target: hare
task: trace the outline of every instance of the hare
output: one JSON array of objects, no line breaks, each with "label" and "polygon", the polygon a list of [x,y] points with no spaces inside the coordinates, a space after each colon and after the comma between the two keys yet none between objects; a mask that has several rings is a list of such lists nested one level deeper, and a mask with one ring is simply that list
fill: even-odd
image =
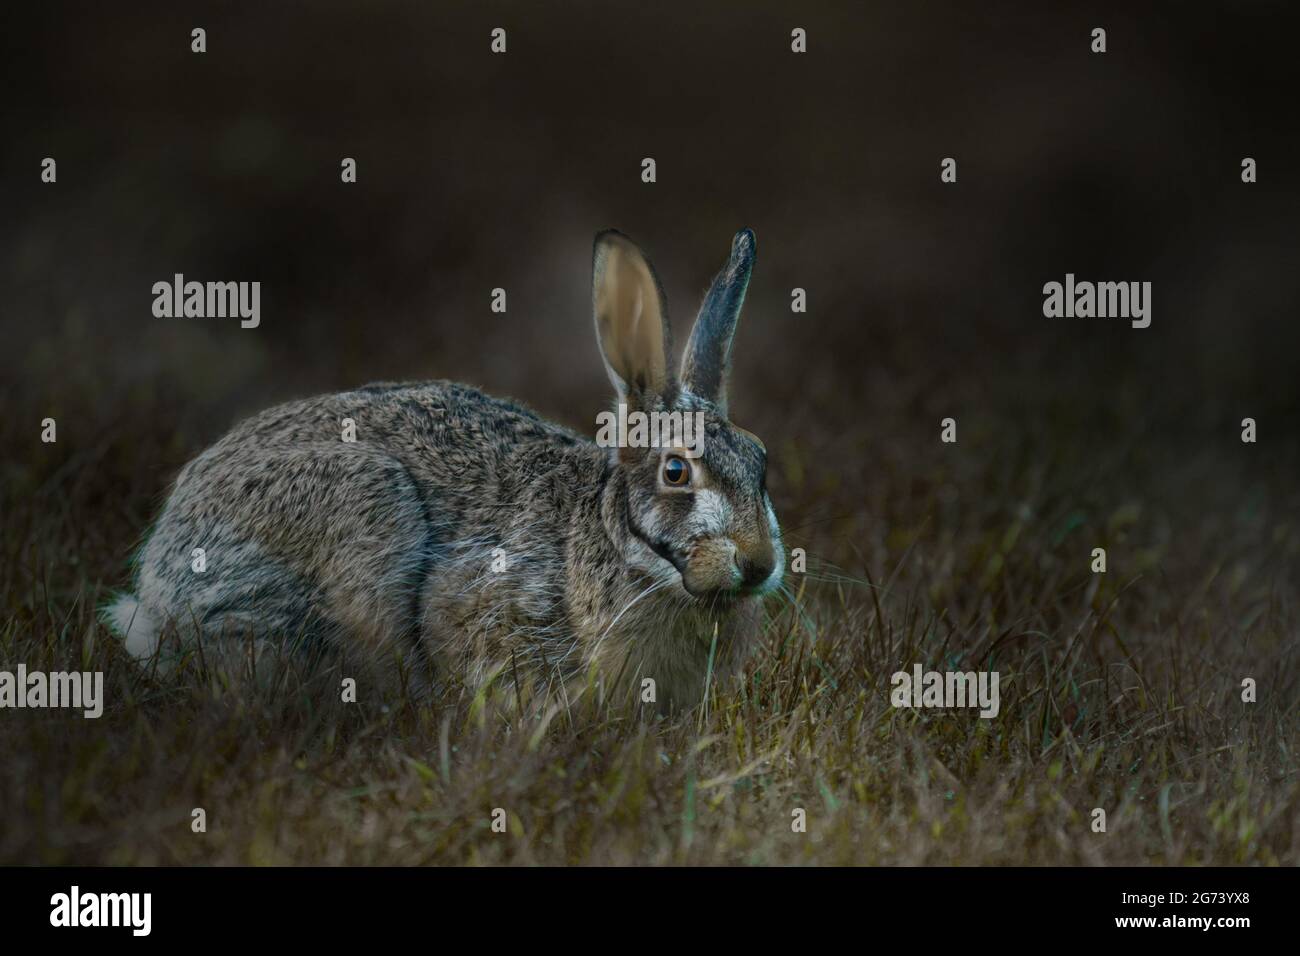
[{"label": "hare", "polygon": [[[517,404],[457,383],[380,384],[277,406],[244,421],[181,470],[159,518],[137,555],[134,590],[106,606],[103,616],[133,657],[166,670],[187,650],[220,645],[263,646],[305,637],[375,661],[397,662],[433,695],[502,682],[569,693],[595,685],[605,699],[654,700],[662,712],[698,704],[708,681],[733,671],[759,636],[763,596],[781,585],[784,555],[778,522],[766,488],[766,451],[759,439],[728,421],[726,383],[733,337],[755,257],[755,235],[742,229],[702,304],[677,376],[668,367],[672,350],[664,296],[651,264],[631,239],[611,229],[596,235],[593,256],[593,310],[598,344],[622,411],[699,413],[704,428],[699,447],[604,447]],[[355,423],[354,441],[341,439],[344,418]]]}]

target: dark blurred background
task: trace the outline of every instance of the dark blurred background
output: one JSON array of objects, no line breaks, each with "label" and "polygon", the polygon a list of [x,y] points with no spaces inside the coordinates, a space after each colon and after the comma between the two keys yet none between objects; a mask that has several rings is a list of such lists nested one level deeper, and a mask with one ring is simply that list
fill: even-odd
[{"label": "dark blurred background", "polygon": [[[1296,21],[1284,3],[888,3],[207,2],[45,3],[0,7],[0,607],[0,667],[106,670],[110,706],[103,724],[53,712],[1,719],[0,860],[24,862],[472,862],[809,860],[756,824],[838,796],[843,804],[817,858],[835,862],[1287,863],[1297,858],[1294,703],[1300,696],[1300,314]],[[756,230],[759,256],[735,348],[732,415],[770,448],[769,485],[789,547],[807,548],[808,573],[789,576],[754,671],[781,692],[759,724],[741,704],[677,727],[721,742],[704,764],[658,756],[614,722],[518,749],[529,735],[448,737],[425,711],[335,736],[291,695],[263,705],[159,685],[131,666],[95,622],[95,607],[129,580],[129,559],[179,468],[241,418],[278,401],[385,380],[452,378],[515,397],[588,434],[610,399],[589,316],[591,237],[611,225],[640,241],[659,268],[679,344],[738,227]],[[912,664],[993,668],[1006,675],[1001,721],[894,721],[885,675]],[[261,327],[244,331],[236,318],[154,318],[152,285],[178,273],[197,281],[261,281]],[[1152,282],[1152,326],[1115,318],[1044,318],[1042,286],[1071,272],[1083,280]],[[698,775],[738,781],[726,811],[701,812],[695,850],[674,848]],[[481,842],[483,806],[521,806],[530,840]],[[1119,808],[1109,845],[1072,836],[1106,793]],[[432,764],[451,742],[456,774],[412,775],[409,757]],[[190,838],[193,806],[216,808],[213,841]],[[753,753],[779,755],[758,775],[730,742],[753,736]],[[1259,709],[1239,700],[1245,676],[1260,680]],[[808,313],[790,313],[791,288],[807,289]],[[939,442],[944,417],[958,420],[958,444]],[[508,53],[490,53],[492,28],[508,30]],[[342,158],[357,159],[359,182],[340,183]],[[792,28],[807,29],[808,54],[790,52]],[[1108,53],[1090,53],[1092,28],[1107,29]],[[958,183],[940,182],[942,158],[958,160]],[[1258,420],[1258,443],[1241,443],[1242,418]],[[44,417],[58,420],[57,444],[39,441]],[[56,185],[39,181],[45,156],[58,160]],[[1242,157],[1258,161],[1258,183],[1241,182]],[[507,289],[508,313],[490,311],[492,288]],[[1093,548],[1108,549],[1108,573],[1091,572]],[[641,183],[642,158],[657,160],[658,183]],[[207,53],[190,52],[192,28],[207,30]]]},{"label": "dark blurred background", "polygon": [[[964,495],[933,472],[941,417],[957,417],[963,449],[1019,448],[1008,485],[1054,448],[1081,468],[1106,458],[1113,486],[1166,462],[1241,456],[1240,418],[1258,419],[1261,444],[1234,484],[1207,472],[1193,489],[1171,465],[1164,484],[1191,493],[1186,515],[1213,507],[1213,489],[1237,497],[1268,460],[1293,517],[1300,277],[1295,270],[1300,199],[1295,38],[1284,4],[1129,4],[411,3],[407,2],[46,4],[8,17],[0,251],[4,346],[0,364],[15,463],[56,453],[30,442],[45,414],[59,417],[60,456],[23,480],[44,489],[72,454],[94,476],[94,448],[150,434],[126,466],[155,500],[179,465],[238,418],[275,401],[382,380],[451,377],[514,396],[586,432],[609,397],[589,318],[590,242],[597,229],[618,226],[648,249],[666,289],[679,344],[738,226],[756,229],[759,257],[735,351],[733,416],[785,457],[777,485],[803,522],[851,519],[844,533],[866,536],[871,513],[914,494],[918,512]],[[1041,287],[1070,271],[1081,279],[1153,282],[1153,324],[1139,331],[1121,319],[1044,319]],[[151,285],[180,271],[189,279],[262,282],[261,327],[243,331],[235,319],[154,318]],[[139,530],[150,503],[121,504],[106,490],[104,505]],[[58,184],[40,183],[42,157],[58,159]],[[356,157],[359,182],[340,183],[341,158]],[[508,30],[508,54],[489,52],[491,29]],[[807,29],[809,53],[790,53],[790,30]],[[790,313],[793,286],[808,290],[808,313]],[[1091,29],[1107,29],[1108,53],[1090,53]],[[939,162],[958,160],[958,183],[941,184]],[[509,313],[490,312],[490,291],[507,289]],[[658,183],[640,182],[641,158],[656,158]],[[207,29],[207,53],[189,52],[193,27]],[[1256,158],[1259,182],[1242,184],[1240,161]]]}]

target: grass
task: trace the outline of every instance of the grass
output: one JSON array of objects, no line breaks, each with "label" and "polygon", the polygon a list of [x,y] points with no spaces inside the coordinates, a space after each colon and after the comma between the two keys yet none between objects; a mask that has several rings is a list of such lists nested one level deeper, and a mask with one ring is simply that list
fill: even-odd
[{"label": "grass", "polygon": [[[1074,12],[990,17],[972,4],[937,18],[930,5],[823,5],[808,58],[788,56],[789,4],[694,9],[690,31],[648,5],[511,6],[511,54],[485,71],[486,33],[444,4],[404,4],[358,18],[352,4],[314,3],[309,35],[272,4],[207,13],[214,52],[194,59],[171,9],[41,5],[13,53],[0,274],[5,291],[0,362],[0,669],[102,669],[109,699],[98,722],[64,711],[0,711],[0,863],[463,863],[1300,864],[1300,443],[1294,176],[1269,174],[1294,152],[1288,39],[1254,4],[1203,18],[1110,14],[1115,53],[1093,58]],[[734,414],[772,450],[770,488],[790,546],[807,549],[808,573],[791,576],[741,684],[715,684],[699,710],[653,726],[582,707],[507,723],[469,701],[339,700],[337,669],[249,691],[237,674],[191,666],[172,682],[138,671],[96,620],[95,607],[127,582],[128,561],[177,470],[239,418],[275,401],[384,380],[451,377],[522,398],[579,429],[609,402],[589,318],[590,236],[617,225],[646,245],[666,284],[678,343],[736,228],[755,226],[761,248],[735,350]],[[1068,270],[1093,279],[1154,279],[1158,308],[1148,331],[1110,320],[1044,321],[1039,290]],[[996,667],[1003,695],[998,717],[891,708],[889,675],[918,663],[929,669]],[[149,289],[172,275],[265,282],[265,319],[256,331],[226,320],[155,319]],[[652,189],[639,181],[636,159],[652,148],[664,174]],[[940,184],[934,163],[956,150],[963,185]],[[1241,184],[1237,163],[1247,149],[1260,160],[1260,183]],[[338,183],[340,156],[361,156],[359,184]],[[488,289],[510,288],[509,315],[488,313]],[[38,181],[37,161],[58,157],[58,185]],[[1259,419],[1259,443],[1238,441],[1242,416]],[[321,70],[342,61],[357,67],[342,87]],[[938,422],[957,418],[959,443],[940,444]],[[644,68],[660,50],[673,50],[673,71]],[[790,312],[791,288],[808,290],[809,312]],[[39,443],[45,417],[58,419],[58,444]],[[1107,549],[1108,572],[1090,573],[1093,548]],[[508,811],[508,834],[490,831],[494,807]],[[193,808],[207,810],[207,833],[191,832]],[[807,833],[791,832],[793,809],[807,810]],[[1240,700],[1245,677],[1258,682],[1257,703]]]},{"label": "grass", "polygon": [[[105,420],[95,442],[74,433],[33,451],[30,434],[7,436],[26,450],[6,466],[0,667],[104,670],[108,704],[97,722],[63,711],[9,711],[0,715],[0,862],[62,864],[1295,864],[1300,861],[1296,628],[1299,540],[1290,463],[1283,457],[1265,469],[1210,447],[1175,461],[1149,434],[1047,442],[1078,427],[1065,405],[1044,404],[1041,430],[970,427],[954,447],[910,425],[903,400],[877,417],[875,455],[855,457],[841,429],[807,432],[775,452],[773,485],[790,547],[805,547],[810,563],[771,604],[764,641],[738,683],[714,684],[698,710],[653,724],[583,702],[528,718],[465,701],[420,705],[402,697],[342,704],[338,661],[304,672],[301,659],[283,657],[278,680],[255,687],[224,667],[192,665],[166,682],[136,668],[96,620],[95,607],[116,587],[172,469],[214,436],[188,432],[169,401],[140,394],[128,424],[87,395],[66,397],[63,422]],[[998,716],[891,707],[890,675],[917,662],[932,670],[994,668],[1002,677]],[[1092,547],[1108,549],[1108,573],[1090,572]],[[829,446],[847,456],[832,476],[821,457]],[[1241,702],[1242,678],[1258,682],[1258,702]],[[193,809],[205,809],[207,832],[191,832]],[[1106,832],[1092,832],[1093,808],[1105,809]],[[505,810],[506,833],[491,831],[493,809]],[[795,809],[806,810],[807,833],[792,832]]]}]

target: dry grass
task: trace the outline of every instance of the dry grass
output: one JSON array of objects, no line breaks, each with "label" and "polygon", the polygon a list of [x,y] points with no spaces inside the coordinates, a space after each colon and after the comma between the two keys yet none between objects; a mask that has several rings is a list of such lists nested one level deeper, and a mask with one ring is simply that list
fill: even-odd
[{"label": "dry grass", "polygon": [[[173,466],[197,449],[168,402],[137,395],[137,413],[86,442],[70,435],[7,466],[4,502],[2,666],[104,670],[109,705],[98,722],[65,712],[7,711],[0,717],[0,863],[440,863],[1295,864],[1300,861],[1300,778],[1297,774],[1297,523],[1289,460],[1262,469],[1211,449],[1172,464],[1151,437],[1047,442],[1080,424],[1044,399],[1042,430],[970,427],[957,446],[940,446],[935,428],[912,429],[900,407],[879,409],[873,455],[856,458],[840,428],[785,441],[772,479],[791,545],[808,548],[810,572],[788,578],[795,599],[774,599],[765,641],[739,686],[716,687],[698,712],[651,725],[581,703],[539,719],[494,717],[492,707],[414,705],[406,699],[341,704],[338,663],[302,675],[302,660],[284,659],[285,680],[262,690],[194,663],[179,680],[161,682],[135,668],[95,619],[94,606],[123,581],[125,560]],[[995,668],[1003,678],[999,716],[892,709],[889,674],[918,662],[933,669]],[[64,407],[66,422],[96,420],[89,395]],[[842,448],[836,481],[814,463],[828,445]],[[1108,548],[1110,572],[1088,572],[1091,547]],[[509,834],[490,833],[490,811],[507,810]],[[1259,702],[1241,703],[1240,681],[1259,681]],[[206,808],[208,833],[190,832],[193,807]],[[791,832],[791,810],[807,809],[808,833]],[[1092,808],[1106,809],[1107,833],[1090,832]]]},{"label": "dry grass", "polygon": [[[0,394],[0,668],[103,669],[109,704],[98,722],[65,712],[0,711],[0,863],[1300,863],[1300,485],[1294,207],[1291,36],[1262,5],[1224,5],[1212,18],[1112,12],[1113,53],[1088,54],[1085,6],[1040,5],[1012,18],[974,4],[846,4],[808,12],[815,53],[789,56],[790,4],[699,5],[688,28],[650,4],[507,5],[512,53],[488,62],[482,5],[316,2],[308,24],[288,5],[224,5],[205,14],[214,50],[190,57],[174,4],[34,6],[13,54],[0,275],[4,290]],[[278,400],[386,379],[452,377],[535,402],[543,412],[586,430],[607,398],[589,317],[590,236],[615,225],[644,242],[664,279],[680,343],[700,294],[742,224],[759,231],[759,259],[737,342],[734,413],[772,449],[771,491],[791,545],[808,549],[810,573],[792,578],[742,686],[716,688],[704,711],[651,727],[584,708],[505,726],[460,704],[420,709],[400,700],[340,704],[335,671],[256,693],[196,667],[166,684],[136,670],[95,620],[95,605],[126,582],[127,560],[177,469],[240,416]],[[1096,278],[1155,280],[1153,328],[1042,319],[1040,288],[1068,270]],[[997,719],[890,708],[889,674],[912,666],[999,670],[1004,698]],[[154,319],[149,289],[178,271],[197,278],[265,281],[265,322],[254,332],[223,321]],[[938,183],[936,160],[961,156],[961,188]],[[662,182],[645,189],[635,160],[653,149]],[[357,187],[336,181],[342,155],[362,156]],[[38,182],[37,157],[59,157],[58,187]],[[489,314],[487,290],[509,287],[510,315]],[[1242,416],[1259,418],[1258,445],[1236,440]],[[1259,156],[1260,183],[1241,184],[1237,163]],[[939,444],[938,421],[958,418],[959,444]],[[37,441],[43,417],[58,418],[58,444]],[[509,811],[509,835],[488,830],[492,807]],[[808,314],[789,312],[794,286],[810,290]],[[1108,574],[1087,570],[1096,546],[1108,549]],[[1259,682],[1258,703],[1240,702],[1242,678]],[[192,808],[207,809],[208,833],[190,832]],[[808,810],[808,833],[790,832],[794,807]],[[1108,832],[1090,832],[1092,808],[1106,809]]]}]

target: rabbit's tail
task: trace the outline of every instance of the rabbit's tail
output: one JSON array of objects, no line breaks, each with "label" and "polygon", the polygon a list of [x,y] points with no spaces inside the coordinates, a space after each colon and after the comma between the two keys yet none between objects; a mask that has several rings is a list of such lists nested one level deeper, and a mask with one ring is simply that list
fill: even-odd
[{"label": "rabbit's tail", "polygon": [[124,593],[103,607],[101,615],[103,621],[123,642],[125,648],[136,660],[147,660],[157,652],[160,638],[158,622],[145,610],[133,594]]}]

